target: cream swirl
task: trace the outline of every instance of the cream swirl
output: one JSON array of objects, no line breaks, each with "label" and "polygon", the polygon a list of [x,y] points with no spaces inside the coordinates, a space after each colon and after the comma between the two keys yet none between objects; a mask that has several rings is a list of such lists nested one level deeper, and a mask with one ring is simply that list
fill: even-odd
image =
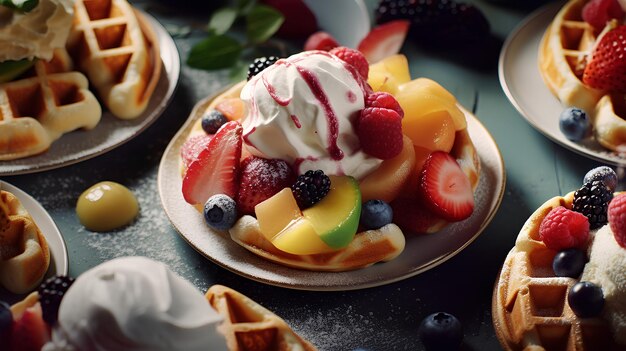
[{"label": "cream swirl", "polygon": [[223,318],[214,311],[205,298],[193,285],[175,274],[164,264],[142,257],[127,257],[112,260],[98,266],[82,274],[68,290],[60,305],[58,326],[54,332],[54,340],[47,350],[64,349],[72,349],[69,344],[78,350],[114,350],[118,351],[135,350],[227,350],[224,337],[217,332],[216,328]]}]

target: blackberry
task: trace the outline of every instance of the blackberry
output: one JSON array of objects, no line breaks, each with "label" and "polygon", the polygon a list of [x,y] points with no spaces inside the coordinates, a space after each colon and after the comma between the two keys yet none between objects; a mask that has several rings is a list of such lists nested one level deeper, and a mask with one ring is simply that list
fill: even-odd
[{"label": "blackberry", "polygon": [[49,278],[38,287],[38,292],[43,314],[43,320],[51,326],[55,324],[57,320],[59,308],[62,300],[65,294],[74,281],[74,278],[66,276],[56,276]]},{"label": "blackberry", "polygon": [[298,176],[295,183],[291,187],[294,196],[299,207],[303,209],[310,207],[324,198],[328,193],[330,189],[330,178],[321,170],[310,170],[302,175]]},{"label": "blackberry", "polygon": [[609,188],[601,181],[596,180],[596,181],[587,182],[579,189],[574,194],[573,210],[583,214],[589,219],[590,229],[595,229],[599,228],[607,223],[607,212],[609,203],[613,197],[613,194]]},{"label": "blackberry", "polygon": [[253,63],[249,65],[247,76],[247,80],[249,80],[253,77],[268,67],[274,64],[279,58],[275,56],[270,56],[268,57],[262,57],[254,59]]},{"label": "blackberry", "polygon": [[213,109],[203,115],[201,121],[201,125],[204,131],[208,134],[215,134],[220,127],[228,121],[228,119],[222,113],[217,110]]}]

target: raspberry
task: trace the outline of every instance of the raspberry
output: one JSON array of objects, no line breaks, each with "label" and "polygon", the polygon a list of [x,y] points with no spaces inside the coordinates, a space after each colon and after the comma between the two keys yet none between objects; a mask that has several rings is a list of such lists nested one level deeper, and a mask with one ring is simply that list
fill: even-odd
[{"label": "raspberry", "polygon": [[270,56],[268,57],[262,57],[254,59],[253,63],[249,65],[247,76],[247,80],[249,80],[253,77],[268,67],[274,64],[279,58],[275,56]]},{"label": "raspberry", "polygon": [[599,228],[607,223],[607,213],[608,205],[614,195],[607,186],[599,180],[586,183],[579,189],[575,192],[572,210],[583,214],[589,219],[590,229],[595,229]]},{"label": "raspberry", "polygon": [[621,247],[626,248],[626,193],[617,196],[610,202],[608,210],[608,216],[610,227],[613,232],[616,241]]},{"label": "raspberry", "polygon": [[395,110],[375,107],[368,107],[362,110],[358,123],[358,128],[357,132],[363,151],[372,156],[382,159],[389,159],[395,157],[401,152],[403,145],[403,137],[401,119],[400,115]]},{"label": "raspberry", "polygon": [[329,177],[321,170],[309,170],[302,175],[298,176],[296,182],[291,187],[295,199],[301,209],[305,209],[322,200],[329,192],[331,183]]},{"label": "raspberry", "polygon": [[369,64],[367,60],[363,54],[357,50],[345,47],[338,47],[331,50],[330,49],[330,53],[338,57],[345,62],[353,66],[365,80],[368,78],[369,68]]},{"label": "raspberry", "polygon": [[366,96],[365,107],[378,107],[382,108],[391,109],[397,112],[401,119],[404,117],[404,112],[402,108],[394,96],[386,92],[375,92]]},{"label": "raspberry", "polygon": [[539,231],[540,238],[548,248],[559,251],[564,249],[575,248],[583,248],[587,242],[589,235],[589,221],[585,216],[577,212],[565,208],[560,206],[551,210],[541,223]]},{"label": "raspberry", "polygon": [[74,281],[74,278],[66,276],[55,276],[47,279],[45,282],[41,284],[38,290],[39,297],[42,309],[43,319],[51,326],[55,324],[57,320],[59,308],[63,297]]}]

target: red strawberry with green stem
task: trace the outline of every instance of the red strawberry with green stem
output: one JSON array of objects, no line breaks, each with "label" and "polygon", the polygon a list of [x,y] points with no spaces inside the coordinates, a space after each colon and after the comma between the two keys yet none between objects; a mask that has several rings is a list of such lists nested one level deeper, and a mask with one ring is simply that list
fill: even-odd
[{"label": "red strawberry with green stem", "polygon": [[596,45],[584,70],[583,78],[583,82],[590,87],[614,93],[626,93],[626,25],[622,25],[607,32],[601,37]]}]

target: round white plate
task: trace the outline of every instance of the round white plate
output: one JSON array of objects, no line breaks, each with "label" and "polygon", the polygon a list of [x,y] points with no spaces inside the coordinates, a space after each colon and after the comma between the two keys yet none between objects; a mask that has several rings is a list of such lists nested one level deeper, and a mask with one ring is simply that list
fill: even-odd
[{"label": "round white plate", "polygon": [[[194,123],[204,109],[196,107],[190,117],[169,144],[160,163],[157,183],[163,207],[173,225],[185,240],[200,253],[217,264],[240,275],[263,283],[295,289],[327,291],[352,290],[382,285],[407,278],[423,272],[440,264],[455,255],[472,242],[484,229],[492,219],[502,199],[505,183],[505,168],[498,148],[493,138],[481,123],[472,115],[467,115],[469,133],[475,144],[481,163],[480,181],[475,196],[477,205],[471,217],[466,220],[452,224],[436,234],[428,235],[418,235],[407,233],[406,248],[400,256],[392,261],[357,270],[345,272],[316,272],[294,269],[270,262],[251,253],[230,239],[228,235],[211,231],[205,223],[202,214],[184,201],[182,194],[182,180],[179,165],[179,151]],[[210,99],[199,102],[198,106],[206,106]]]},{"label": "round white plate", "polygon": [[[0,189],[13,193],[20,201],[24,207],[29,213],[44,235],[48,243],[51,255],[51,259],[50,266],[46,274],[46,277],[57,275],[67,275],[69,266],[68,254],[66,246],[62,235],[52,218],[41,204],[25,192],[14,186],[4,181],[0,181]],[[26,295],[16,295],[11,293],[0,287],[0,300],[5,301],[11,304],[20,300]]]},{"label": "round white plate", "polygon": [[499,76],[502,87],[508,98],[522,116],[535,128],[549,138],[567,148],[592,159],[611,164],[618,165],[626,163],[626,158],[604,148],[592,138],[586,139],[579,143],[570,141],[561,132],[559,128],[559,116],[564,108],[560,101],[555,97],[544,83],[539,71],[538,60],[539,44],[547,27],[563,4],[562,2],[556,2],[541,8],[531,14],[519,25],[512,32],[504,43],[499,60]]},{"label": "round white plate", "polygon": [[159,41],[162,64],[162,73],[148,105],[143,114],[132,120],[122,120],[115,117],[104,108],[101,120],[95,128],[89,131],[79,130],[65,134],[51,145],[50,149],[40,155],[16,160],[0,162],[0,175],[12,175],[38,172],[70,165],[105,153],[137,136],[157,119],[169,104],[177,84],[180,72],[180,58],[174,42],[165,29],[156,19],[142,11],[142,13],[152,26]]}]

